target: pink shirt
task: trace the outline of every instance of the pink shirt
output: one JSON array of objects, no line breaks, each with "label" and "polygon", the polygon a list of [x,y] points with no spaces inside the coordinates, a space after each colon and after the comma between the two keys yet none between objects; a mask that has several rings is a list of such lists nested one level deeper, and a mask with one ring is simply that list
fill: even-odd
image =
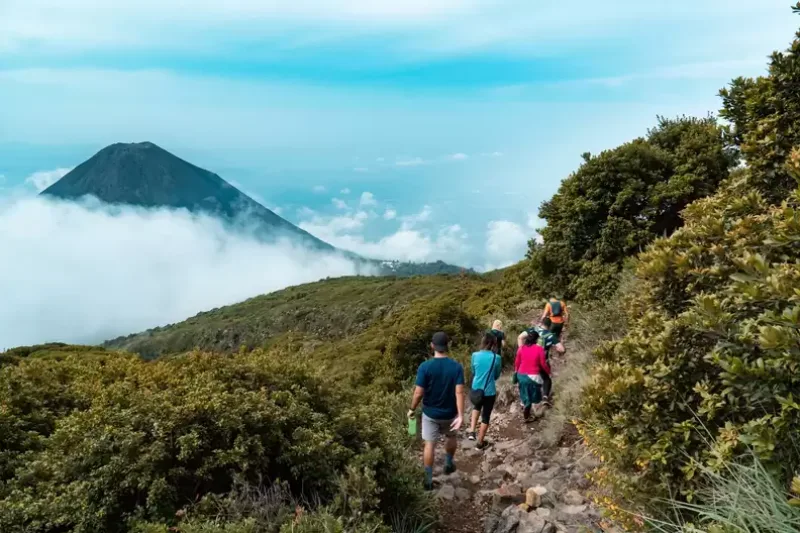
[{"label": "pink shirt", "polygon": [[546,361],[545,352],[543,347],[538,345],[527,346],[523,345],[518,349],[515,361],[515,371],[522,374],[531,375],[550,374],[550,368]]}]

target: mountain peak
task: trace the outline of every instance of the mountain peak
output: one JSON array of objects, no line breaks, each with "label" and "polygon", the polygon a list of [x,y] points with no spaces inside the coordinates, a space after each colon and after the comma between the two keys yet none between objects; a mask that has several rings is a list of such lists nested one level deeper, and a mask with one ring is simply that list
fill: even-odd
[{"label": "mountain peak", "polygon": [[183,208],[195,213],[205,213],[231,222],[245,220],[257,229],[259,236],[273,239],[281,235],[298,238],[304,243],[318,249],[333,250],[333,247],[300,229],[252,199],[215,174],[190,163],[149,141],[131,143],[115,143],[104,148],[45,190],[41,194],[69,200],[76,200],[85,196],[93,196],[106,203],[153,208]]}]

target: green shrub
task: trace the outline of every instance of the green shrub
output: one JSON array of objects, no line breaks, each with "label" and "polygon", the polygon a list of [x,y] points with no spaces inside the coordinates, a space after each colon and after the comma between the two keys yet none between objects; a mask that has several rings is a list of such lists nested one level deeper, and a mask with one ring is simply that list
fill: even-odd
[{"label": "green shrub", "polygon": [[84,352],[55,358],[29,358],[0,370],[0,530],[7,532],[125,532],[130,521],[172,524],[177,511],[209,495],[229,493],[235,482],[286,481],[293,497],[319,500],[320,505],[336,505],[346,514],[389,516],[387,511],[401,503],[413,513],[413,505],[422,499],[418,468],[408,457],[402,427],[392,419],[398,398],[388,395],[373,397],[357,391],[343,391],[322,373],[311,372],[304,364],[258,351],[227,356],[197,353],[147,363],[133,356],[111,354],[86,357]]},{"label": "green shrub", "polygon": [[633,480],[640,494],[663,494],[669,489],[690,500],[697,489],[700,469],[719,470],[748,446],[767,464],[780,467],[787,478],[798,466],[792,438],[800,421],[800,403],[794,398],[800,388],[800,248],[800,212],[796,208],[800,195],[774,208],[752,187],[747,172],[726,185],[718,195],[693,203],[685,212],[686,225],[669,238],[657,241],[640,259],[636,279],[626,306],[630,323],[629,332],[623,339],[605,344],[596,352],[598,362],[585,392],[583,433],[595,451],[606,459],[608,468]]},{"label": "green shrub", "polygon": [[539,216],[548,222],[541,232],[543,243],[531,240],[527,256],[530,266],[526,288],[531,293],[549,295],[556,293],[581,301],[604,300],[614,295],[624,261],[657,238],[669,234],[682,225],[680,213],[691,201],[713,194],[736,160],[734,152],[725,144],[722,129],[713,118],[699,119],[682,117],[674,120],[659,118],[659,124],[647,136],[595,155],[584,154],[584,162],[577,171],[562,182],[557,193],[540,207]]},{"label": "green shrub", "polygon": [[[784,484],[765,468],[757,458],[750,456],[728,465],[719,472],[705,469],[702,473],[703,488],[698,494],[698,503],[688,503],[680,501],[671,502],[675,512],[662,519],[651,518],[647,521],[653,530],[665,533],[796,533],[800,528],[800,499],[800,477],[795,479],[791,493],[784,489]],[[693,522],[682,521],[679,516],[687,514],[694,516]]]}]

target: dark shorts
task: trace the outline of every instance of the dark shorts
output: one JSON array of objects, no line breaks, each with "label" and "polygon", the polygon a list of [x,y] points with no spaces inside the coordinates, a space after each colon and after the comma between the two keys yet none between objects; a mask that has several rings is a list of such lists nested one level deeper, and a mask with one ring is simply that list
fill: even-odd
[{"label": "dark shorts", "polygon": [[496,396],[484,396],[482,401],[480,405],[474,405],[472,410],[481,412],[481,422],[488,425],[490,421],[491,415],[495,404]]},{"label": "dark shorts", "polygon": [[550,332],[560,341],[561,333],[562,333],[564,324],[562,323],[552,323],[550,328]]}]

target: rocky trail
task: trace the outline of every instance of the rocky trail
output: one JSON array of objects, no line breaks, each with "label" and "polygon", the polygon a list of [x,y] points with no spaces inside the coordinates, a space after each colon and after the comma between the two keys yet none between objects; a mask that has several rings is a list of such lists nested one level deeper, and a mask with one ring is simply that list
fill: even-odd
[{"label": "rocky trail", "polygon": [[[443,475],[444,453],[443,445],[437,446],[434,481],[435,498],[439,501],[442,519],[439,531],[450,533],[541,533],[603,531],[600,512],[591,502],[587,494],[590,484],[587,474],[599,464],[586,450],[571,425],[556,447],[544,447],[539,431],[543,418],[526,424],[523,419],[516,389],[507,373],[497,382],[498,396],[487,438],[492,444],[488,449],[480,450],[462,432],[455,460],[458,470],[447,476]],[[540,417],[548,417],[549,407]]]}]

